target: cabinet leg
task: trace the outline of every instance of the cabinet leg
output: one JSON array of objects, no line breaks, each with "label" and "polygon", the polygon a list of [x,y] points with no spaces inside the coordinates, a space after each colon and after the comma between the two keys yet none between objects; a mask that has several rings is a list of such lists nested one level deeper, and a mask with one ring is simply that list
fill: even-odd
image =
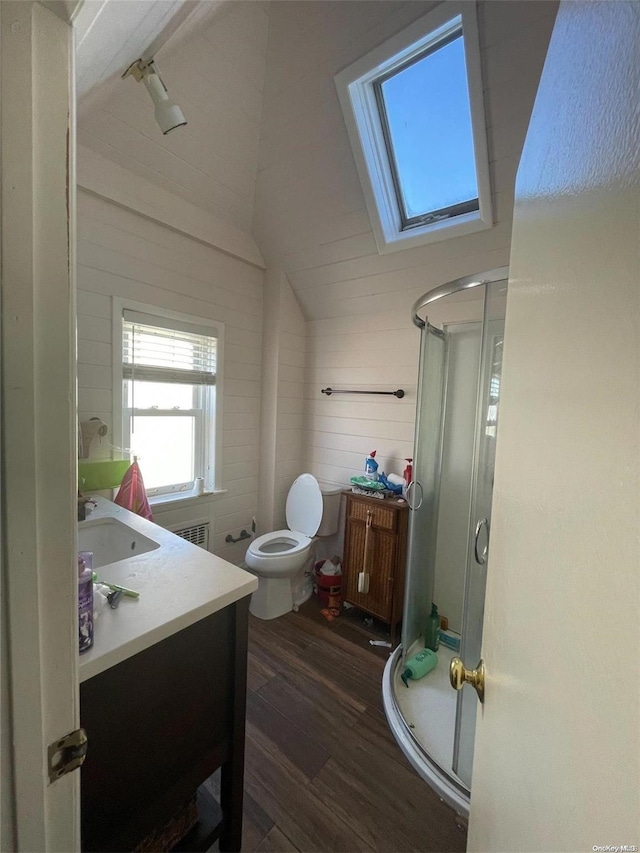
[{"label": "cabinet leg", "polygon": [[219,841],[219,849],[225,853],[237,853],[241,852],[243,816],[243,767],[236,767],[237,761],[234,756],[229,761],[222,765],[221,776],[220,804],[223,812],[223,825]]},{"label": "cabinet leg", "polygon": [[220,805],[223,813],[223,824],[219,842],[219,849],[225,853],[240,853],[242,840],[245,739],[247,646],[249,597],[235,603],[235,648],[234,652],[235,672],[233,706],[233,716],[230,743],[231,751],[229,759],[222,765],[221,774]]}]

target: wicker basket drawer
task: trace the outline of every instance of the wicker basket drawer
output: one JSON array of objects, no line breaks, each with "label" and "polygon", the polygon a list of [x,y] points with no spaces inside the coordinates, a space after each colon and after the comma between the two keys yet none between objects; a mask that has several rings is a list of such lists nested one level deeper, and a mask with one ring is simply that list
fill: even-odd
[{"label": "wicker basket drawer", "polygon": [[349,500],[349,517],[366,523],[370,513],[372,516],[372,525],[378,528],[390,531],[394,531],[396,527],[397,513],[394,509],[366,500],[358,500],[357,498]]}]

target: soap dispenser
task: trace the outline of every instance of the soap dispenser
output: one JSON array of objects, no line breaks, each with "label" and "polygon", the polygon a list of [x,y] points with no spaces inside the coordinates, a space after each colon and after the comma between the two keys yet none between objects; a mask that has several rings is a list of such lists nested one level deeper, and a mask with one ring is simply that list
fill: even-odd
[{"label": "soap dispenser", "polygon": [[422,677],[436,667],[438,660],[438,656],[434,652],[427,648],[425,649],[406,662],[405,668],[400,677],[406,687],[409,687],[408,679],[416,680]]}]

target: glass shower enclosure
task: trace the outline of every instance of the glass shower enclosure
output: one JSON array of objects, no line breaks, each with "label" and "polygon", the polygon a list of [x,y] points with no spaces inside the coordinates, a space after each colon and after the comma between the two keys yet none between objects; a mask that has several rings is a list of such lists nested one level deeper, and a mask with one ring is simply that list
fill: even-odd
[{"label": "glass shower enclosure", "polygon": [[[419,774],[464,817],[468,815],[478,697],[471,687],[455,692],[448,681],[450,658],[459,656],[470,669],[480,660],[486,577],[488,568],[492,491],[497,435],[508,269],[502,268],[451,282],[424,295],[413,308],[413,321],[421,330],[421,340],[414,457],[414,480],[408,490],[410,517],[402,641],[386,666],[383,684],[383,700],[388,721],[401,748]],[[424,648],[425,629],[433,602],[448,621],[447,638],[459,650],[440,644],[438,666],[424,678],[405,687],[400,678],[406,660]]]}]

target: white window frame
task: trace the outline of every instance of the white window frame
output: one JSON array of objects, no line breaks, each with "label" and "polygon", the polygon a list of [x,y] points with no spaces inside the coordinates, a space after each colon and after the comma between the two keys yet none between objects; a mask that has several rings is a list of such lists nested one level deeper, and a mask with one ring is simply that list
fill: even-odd
[{"label": "white window frame", "polygon": [[[128,452],[128,447],[124,426],[125,405],[123,375],[123,325],[124,311],[129,310],[166,320],[171,320],[211,330],[216,339],[216,383],[212,388],[215,395],[212,414],[214,434],[213,442],[204,441],[201,435],[200,446],[195,448],[196,455],[200,454],[203,462],[204,471],[195,475],[205,477],[205,494],[210,495],[224,492],[222,481],[223,402],[224,344],[224,324],[215,320],[189,315],[152,305],[114,297],[112,320],[113,420],[114,446]],[[154,504],[195,497],[193,483],[172,484],[168,487],[148,490],[150,502]],[[145,410],[145,415],[162,414],[151,410]],[[202,424],[198,432],[203,433]],[[211,474],[206,473],[208,467]]]},{"label": "white window frame", "polygon": [[[383,254],[484,230],[493,227],[492,202],[476,5],[472,0],[447,0],[402,31],[339,73],[334,78],[379,253]],[[479,205],[479,209],[402,231],[402,217],[397,198],[385,135],[376,97],[374,84],[448,36],[462,26],[468,83]]]}]

